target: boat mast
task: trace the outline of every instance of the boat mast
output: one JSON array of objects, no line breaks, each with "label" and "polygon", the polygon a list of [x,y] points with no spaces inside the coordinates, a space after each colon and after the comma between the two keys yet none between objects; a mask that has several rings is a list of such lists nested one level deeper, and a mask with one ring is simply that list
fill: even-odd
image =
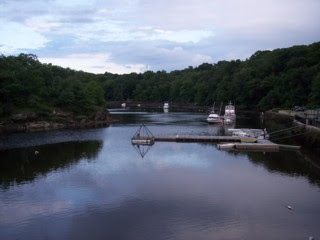
[{"label": "boat mast", "polygon": [[221,115],[221,111],[223,102],[221,102],[219,114],[220,117]]}]

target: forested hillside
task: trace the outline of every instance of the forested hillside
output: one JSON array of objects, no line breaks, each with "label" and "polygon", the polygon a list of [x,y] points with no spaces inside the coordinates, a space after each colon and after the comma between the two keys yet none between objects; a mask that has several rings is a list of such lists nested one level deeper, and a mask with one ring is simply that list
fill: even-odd
[{"label": "forested hillside", "polygon": [[173,71],[169,73],[162,71],[154,72],[148,71],[141,74],[136,73],[121,75],[107,73],[103,74],[94,74],[66,69],[48,64],[43,64],[38,61],[36,56],[31,54],[21,54],[17,56],[0,56],[0,116],[7,116],[15,112],[28,110],[37,112],[45,115],[56,107],[83,114],[91,111],[99,106],[103,106],[107,101],[122,100],[152,101],[156,102],[165,101],[209,105],[215,102],[234,100],[238,107],[253,109],[268,109],[276,107],[290,108],[295,105],[307,105],[311,107],[320,107],[320,43],[315,43],[308,46],[299,46],[271,51],[258,51],[245,61],[221,61],[215,64],[205,63],[195,68],[191,67],[180,71]]},{"label": "forested hillside", "polygon": [[295,105],[307,105],[311,107],[320,106],[320,43],[316,43],[308,46],[296,46],[284,49],[279,49],[272,51],[258,51],[245,61],[221,61],[215,64],[209,64],[205,63],[195,68],[190,67],[181,71],[175,71],[168,73],[161,71],[154,73],[149,71],[142,74],[114,75],[106,73],[103,83],[105,94],[107,100],[122,100],[131,99],[143,101],[167,101],[189,103],[194,103],[202,105],[211,105],[214,101],[218,102],[235,101],[237,105],[244,108],[257,109],[268,109],[276,107],[282,107],[289,108]]},{"label": "forested hillside", "polygon": [[11,56],[0,56],[0,112],[3,117],[21,111],[33,111],[43,115],[48,114],[55,107],[76,113],[83,114],[96,110],[97,106],[105,105],[104,92],[99,81],[99,77],[93,74],[81,72],[41,63],[37,59],[37,57],[31,54],[21,54],[17,57]]}]

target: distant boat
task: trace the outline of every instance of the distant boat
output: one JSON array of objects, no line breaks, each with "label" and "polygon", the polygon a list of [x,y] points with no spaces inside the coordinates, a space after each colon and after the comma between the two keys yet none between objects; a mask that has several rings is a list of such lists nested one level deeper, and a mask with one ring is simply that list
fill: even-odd
[{"label": "distant boat", "polygon": [[234,136],[249,137],[250,137],[250,135],[241,129],[228,129],[228,131],[232,132],[233,137]]},{"label": "distant boat", "polygon": [[164,103],[163,108],[165,109],[169,109],[169,103]]},{"label": "distant boat", "polygon": [[212,110],[210,112],[208,117],[207,118],[207,122],[210,123],[223,123],[223,119],[221,119],[221,118],[217,113],[216,114],[214,110],[214,106],[213,104]]},{"label": "distant boat", "polygon": [[231,119],[228,121],[235,121],[236,117],[235,111],[235,107],[231,102],[231,100],[228,105],[225,106],[225,110],[224,119]]},{"label": "distant boat", "polygon": [[223,144],[218,144],[217,147],[218,145],[218,149],[234,149],[235,145],[234,143],[227,143]]},{"label": "distant boat", "polygon": [[126,103],[122,103],[121,106],[121,107],[125,108],[126,107]]}]

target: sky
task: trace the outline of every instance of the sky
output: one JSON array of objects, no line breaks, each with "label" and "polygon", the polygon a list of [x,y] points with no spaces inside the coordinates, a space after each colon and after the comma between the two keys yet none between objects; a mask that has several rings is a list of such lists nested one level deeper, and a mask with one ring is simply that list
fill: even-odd
[{"label": "sky", "polygon": [[108,72],[121,74],[134,72],[179,70],[191,66],[195,67],[203,63],[215,63],[221,60],[244,60],[259,50],[269,50],[297,45],[305,45],[320,41],[320,0],[160,0],[0,0],[0,54],[6,55],[16,55],[20,53],[29,53],[36,54],[41,62],[96,73]]}]

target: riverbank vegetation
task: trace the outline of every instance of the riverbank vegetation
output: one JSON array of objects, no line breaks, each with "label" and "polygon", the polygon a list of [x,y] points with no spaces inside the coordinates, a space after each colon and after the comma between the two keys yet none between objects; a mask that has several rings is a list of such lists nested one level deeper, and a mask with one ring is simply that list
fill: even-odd
[{"label": "riverbank vegetation", "polygon": [[49,64],[43,64],[38,61],[36,56],[31,54],[21,54],[18,56],[0,56],[0,116],[7,116],[22,111],[28,111],[35,112],[41,115],[47,115],[56,108],[80,114],[86,114],[105,104],[104,91],[102,88],[97,76],[93,74],[63,68]]},{"label": "riverbank vegetation", "polygon": [[134,73],[121,75],[108,73],[102,74],[93,74],[40,63],[35,55],[29,54],[21,54],[17,56],[0,56],[0,116],[4,117],[20,111],[33,111],[45,115],[50,113],[55,108],[63,109],[80,114],[88,113],[99,106],[104,106],[107,101],[125,101],[130,100],[154,102],[168,101],[201,105],[211,105],[214,101],[221,102],[234,101],[239,108],[248,109],[269,109],[277,107],[290,108],[296,105],[314,107],[320,107],[320,42],[305,46],[298,46],[270,51],[258,51],[245,61],[236,60],[232,61],[220,61],[215,64],[204,63],[197,67],[190,67],[183,70],[178,70],[168,73],[164,71],[153,72],[149,71],[140,74]]}]

